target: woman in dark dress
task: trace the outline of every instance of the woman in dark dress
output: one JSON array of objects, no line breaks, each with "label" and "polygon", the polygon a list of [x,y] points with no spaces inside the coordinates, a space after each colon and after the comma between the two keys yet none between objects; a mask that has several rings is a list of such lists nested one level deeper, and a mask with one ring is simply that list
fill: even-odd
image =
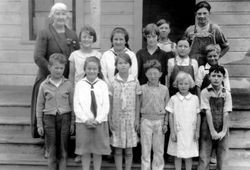
[{"label": "woman in dark dress", "polygon": [[[34,53],[34,60],[39,69],[37,75],[34,86],[33,87],[31,105],[31,131],[32,137],[36,138],[39,137],[36,126],[36,106],[37,98],[39,87],[42,81],[48,76],[49,72],[48,67],[47,69],[49,56],[54,53],[61,53],[68,57],[69,57],[70,53],[75,50],[79,49],[79,44],[77,36],[75,32],[71,30],[67,27],[66,22],[68,18],[68,13],[66,5],[62,3],[57,3],[52,6],[50,11],[49,18],[51,21],[47,28],[40,31],[37,37]],[[64,76],[68,79],[69,71],[69,63],[65,66]]]}]

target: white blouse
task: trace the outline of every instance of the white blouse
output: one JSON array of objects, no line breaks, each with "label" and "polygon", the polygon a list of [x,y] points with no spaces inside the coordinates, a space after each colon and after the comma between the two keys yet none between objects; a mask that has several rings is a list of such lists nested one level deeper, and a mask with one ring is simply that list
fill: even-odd
[{"label": "white blouse", "polygon": [[94,119],[98,122],[100,123],[104,122],[108,120],[109,106],[110,108],[109,99],[109,93],[107,84],[102,80],[98,78],[93,82],[97,82],[92,86],[94,86],[94,90],[97,106],[97,115],[95,119],[94,116],[90,109],[91,103],[91,93],[90,95],[91,89],[91,85],[87,82],[85,81],[89,81],[85,78],[81,80],[77,83],[75,87],[74,100],[74,110],[76,118],[76,122],[79,123],[84,123],[88,120],[90,119]]}]

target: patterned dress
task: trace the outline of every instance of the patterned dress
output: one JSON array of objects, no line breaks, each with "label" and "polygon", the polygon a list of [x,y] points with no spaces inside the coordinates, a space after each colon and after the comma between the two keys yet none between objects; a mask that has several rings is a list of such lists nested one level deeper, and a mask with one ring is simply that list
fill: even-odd
[{"label": "patterned dress", "polygon": [[122,148],[136,147],[138,140],[137,134],[135,130],[134,124],[136,111],[136,96],[142,93],[141,92],[141,91],[139,83],[137,79],[130,75],[125,83],[121,78],[118,73],[112,83],[111,82],[110,92],[113,98],[112,113],[112,122],[115,128],[112,132],[111,143],[112,146]]}]

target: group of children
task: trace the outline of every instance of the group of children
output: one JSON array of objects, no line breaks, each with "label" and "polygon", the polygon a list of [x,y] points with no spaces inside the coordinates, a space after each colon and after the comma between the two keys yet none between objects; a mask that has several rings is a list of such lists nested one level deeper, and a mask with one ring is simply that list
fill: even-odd
[{"label": "group of children", "polygon": [[[170,30],[168,22],[161,20],[156,24],[148,24],[144,29],[143,34],[148,47],[137,52],[138,72],[137,76],[132,75],[130,71],[133,62],[129,54],[122,52],[115,54],[114,67],[116,71],[113,80],[107,83],[103,80],[102,67],[100,60],[102,54],[92,49],[92,45],[96,40],[95,30],[89,26],[83,27],[80,34],[81,49],[72,53],[70,57],[70,75],[68,80],[63,77],[63,71],[67,59],[64,55],[56,53],[50,56],[49,63],[50,76],[41,84],[38,97],[37,108],[38,131],[41,136],[45,134],[46,146],[49,153],[48,162],[51,169],[58,166],[60,170],[66,168],[66,162],[69,136],[76,130],[76,146],[75,153],[81,156],[83,170],[89,170],[92,153],[94,170],[101,170],[102,155],[107,155],[111,153],[110,145],[114,147],[114,157],[117,170],[122,170],[123,156],[123,150],[125,154],[125,170],[131,170],[133,155],[132,149],[137,146],[138,141],[140,140],[142,150],[141,159],[141,170],[164,170],[164,146],[167,146],[167,153],[175,157],[175,170],[181,170],[183,158],[187,170],[192,170],[192,157],[200,157],[198,169],[204,170],[209,168],[210,157],[214,146],[216,151],[218,169],[222,169],[227,148],[228,134],[228,114],[232,109],[229,81],[226,69],[218,64],[220,53],[219,46],[212,44],[207,47],[207,65],[198,67],[197,60],[189,58],[190,44],[186,39],[181,39],[175,44],[168,39],[168,34]],[[169,140],[165,142],[165,134],[169,130],[170,136]],[[151,150],[153,150],[153,158],[151,166]],[[171,58],[172,54],[176,55]]]}]

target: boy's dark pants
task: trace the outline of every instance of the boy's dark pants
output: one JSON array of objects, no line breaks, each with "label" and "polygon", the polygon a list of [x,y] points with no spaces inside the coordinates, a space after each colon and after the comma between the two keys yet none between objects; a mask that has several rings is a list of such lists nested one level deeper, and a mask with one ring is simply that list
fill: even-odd
[{"label": "boy's dark pants", "polygon": [[[44,115],[44,120],[45,140],[46,140],[45,144],[47,145],[46,147],[48,150],[48,164],[49,170],[66,170],[67,153],[68,149],[68,143],[70,135],[71,114],[72,113],[65,113],[61,115],[58,114],[54,115]],[[58,165],[57,160],[58,162],[59,160],[59,168]]]},{"label": "boy's dark pants", "polygon": [[229,138],[228,132],[222,140],[212,140],[212,139],[209,128],[207,122],[206,116],[204,115],[203,114],[201,121],[201,126],[200,153],[200,157],[199,161],[198,170],[209,170],[209,166],[212,149],[215,149],[217,158],[217,170],[222,170],[226,163],[225,158],[226,160],[226,153],[228,149],[228,136]]}]

